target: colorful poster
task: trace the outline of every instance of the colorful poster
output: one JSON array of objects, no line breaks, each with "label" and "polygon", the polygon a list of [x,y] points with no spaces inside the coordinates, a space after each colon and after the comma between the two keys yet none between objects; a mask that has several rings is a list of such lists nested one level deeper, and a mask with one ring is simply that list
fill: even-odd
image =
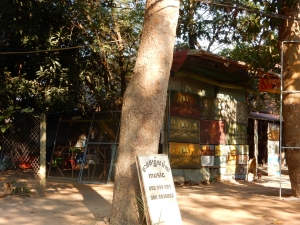
[{"label": "colorful poster", "polygon": [[242,175],[246,175],[247,173],[247,165],[237,165],[236,168],[236,174]]},{"label": "colorful poster", "polygon": [[200,123],[200,143],[203,144],[226,144],[225,122],[225,121],[204,120],[201,120]]},{"label": "colorful poster", "polygon": [[215,148],[215,156],[227,156],[230,152],[230,146],[228,145],[216,145]]},{"label": "colorful poster", "polygon": [[237,153],[237,154],[244,155],[248,155],[249,153],[249,145],[236,145]]},{"label": "colorful poster", "polygon": [[235,165],[237,162],[238,156],[234,155],[228,155],[227,161],[228,165]]},{"label": "colorful poster", "polygon": [[268,155],[279,155],[279,141],[272,141],[268,140]]},{"label": "colorful poster", "polygon": [[200,145],[201,156],[202,155],[210,155],[214,156],[215,152],[214,147],[214,145]]},{"label": "colorful poster", "polygon": [[226,167],[227,163],[227,157],[225,156],[215,156],[214,159],[214,164],[215,166]]},{"label": "colorful poster", "polygon": [[201,97],[200,100],[201,118],[204,119],[212,119],[219,118],[218,111],[218,103],[216,99],[211,97]]},{"label": "colorful poster", "polygon": [[197,95],[173,91],[170,91],[170,116],[175,116],[184,117],[195,118],[200,119],[200,103],[199,96]]},{"label": "colorful poster", "polygon": [[215,118],[218,119],[230,121],[236,121],[236,120],[237,102],[229,99],[218,98],[217,100],[216,98],[217,105],[217,109],[216,109],[218,117],[219,118]]},{"label": "colorful poster", "polygon": [[231,175],[235,174],[236,170],[236,165],[227,165],[226,168],[226,174],[229,174],[227,175],[231,174]]},{"label": "colorful poster", "polygon": [[280,126],[281,125],[277,124],[268,123],[268,140],[273,141],[279,141],[280,127]]},{"label": "colorful poster", "polygon": [[199,144],[181,143],[170,142],[169,144],[170,164],[172,169],[197,169],[201,167],[200,154]]},{"label": "colorful poster", "polygon": [[249,160],[249,156],[247,155],[239,155],[238,158],[238,164],[247,164],[248,160]]},{"label": "colorful poster", "polygon": [[237,145],[229,145],[229,150],[230,148],[229,154],[232,155],[237,155],[238,152]]},{"label": "colorful poster", "polygon": [[174,142],[182,142],[195,143],[199,143],[199,121],[195,119],[192,119],[180,117],[170,117],[170,128],[169,141]]},{"label": "colorful poster", "polygon": [[214,156],[210,156],[206,155],[205,156],[201,156],[201,165],[204,166],[214,166]]},{"label": "colorful poster", "polygon": [[220,98],[205,97],[201,97],[200,99],[201,119],[205,120],[220,120],[231,121],[239,123],[243,123],[247,124],[248,120],[248,106],[246,102],[238,102],[233,100]]},{"label": "colorful poster", "polygon": [[227,123],[226,130],[226,143],[229,144],[247,144],[247,124],[235,123],[229,122],[231,123]]},{"label": "colorful poster", "polygon": [[236,107],[236,120],[234,120],[238,123],[242,123],[247,124],[248,122],[248,104],[245,102],[237,102]]}]

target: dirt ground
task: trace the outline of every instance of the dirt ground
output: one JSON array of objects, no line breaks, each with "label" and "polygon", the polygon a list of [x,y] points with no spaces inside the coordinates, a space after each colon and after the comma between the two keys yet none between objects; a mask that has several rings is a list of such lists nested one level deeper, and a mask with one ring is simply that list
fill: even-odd
[{"label": "dirt ground", "polygon": [[[245,225],[252,224],[256,225],[263,224],[285,224],[287,225],[300,224],[300,216],[299,211],[300,205],[300,201],[292,197],[288,175],[281,175],[281,199],[280,196],[280,185],[279,178],[266,176],[256,182],[240,181],[215,181],[207,185],[197,185],[176,187],[177,197],[181,213],[183,225],[207,225],[240,224]],[[36,194],[32,194],[32,197],[21,197],[14,195],[9,195],[0,199],[0,225],[16,225],[20,224],[25,225],[84,224],[89,225],[104,224],[103,219],[108,216],[110,211],[113,192],[113,184],[108,185],[90,184],[79,183],[74,181],[49,178],[47,181],[47,189],[44,197],[40,197]],[[0,185],[3,186],[3,180]]]}]

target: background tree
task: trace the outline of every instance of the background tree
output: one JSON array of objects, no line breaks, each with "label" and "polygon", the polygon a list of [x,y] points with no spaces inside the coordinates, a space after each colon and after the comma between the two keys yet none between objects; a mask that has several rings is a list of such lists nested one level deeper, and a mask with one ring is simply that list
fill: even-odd
[{"label": "background tree", "polygon": [[168,84],[173,55],[176,27],[179,11],[179,1],[175,0],[164,0],[160,1],[148,0],[146,6],[142,36],[133,75],[125,94],[122,109],[120,137],[114,187],[114,192],[112,208],[110,216],[111,220],[110,224],[116,224],[120,225],[124,224],[141,224],[142,216],[140,217],[137,197],[141,197],[135,160],[137,155],[154,154],[158,152],[159,136],[165,111],[167,91]]},{"label": "background tree", "polygon": [[[276,67],[279,61],[278,58],[282,50],[284,60],[281,66],[283,69],[283,91],[291,91],[300,90],[299,77],[299,67],[298,63],[299,47],[299,43],[289,43],[284,45],[284,49],[280,49],[282,41],[300,41],[300,35],[299,30],[300,8],[299,1],[294,0],[282,1],[267,1],[255,0],[246,2],[254,4],[255,8],[251,8],[242,6],[246,11],[256,15],[254,19],[258,19],[256,23],[255,20],[245,21],[244,25],[246,32],[240,32],[242,37],[252,37],[258,41],[255,47],[256,59],[252,65],[256,68],[273,69],[274,71],[281,67]],[[299,105],[299,93],[284,93],[283,104],[283,118],[284,122],[283,137],[283,146],[299,147],[299,135],[297,130],[300,124],[298,123]],[[293,195],[296,197],[300,197],[300,182],[298,178],[300,171],[300,153],[298,149],[287,149],[287,162]],[[254,37],[252,31],[248,28],[253,28],[258,31]]]},{"label": "background tree", "polygon": [[[236,48],[225,48],[219,53],[220,55],[234,60],[246,62],[251,66],[254,72],[258,68],[265,70],[270,73],[280,74],[280,57],[277,48],[270,52],[270,49],[268,45],[258,45],[255,43],[240,43],[234,47]],[[262,93],[256,94],[248,93],[248,109],[249,113],[252,112],[268,113],[276,115],[280,115],[280,94],[274,93],[260,92]],[[254,73],[251,73],[252,78],[257,80],[257,86],[260,76]],[[248,69],[251,70],[251,68]]]},{"label": "background tree", "polygon": [[38,110],[45,111],[71,111],[76,108],[83,112],[90,109],[94,104],[99,105],[103,109],[118,109],[121,105],[121,99],[133,68],[132,63],[134,61],[138,46],[136,40],[140,33],[142,11],[101,2],[93,1],[63,1],[59,0],[49,1],[26,0],[22,1],[11,1],[5,0],[0,2],[0,82],[0,95],[1,101],[0,108],[4,109],[10,106],[33,107]]}]

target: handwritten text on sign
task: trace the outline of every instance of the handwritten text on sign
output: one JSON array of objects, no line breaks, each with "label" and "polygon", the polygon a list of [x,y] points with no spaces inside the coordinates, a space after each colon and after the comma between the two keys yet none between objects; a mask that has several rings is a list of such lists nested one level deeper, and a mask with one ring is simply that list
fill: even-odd
[{"label": "handwritten text on sign", "polygon": [[146,202],[148,210],[148,223],[152,225],[181,225],[182,223],[180,212],[177,201],[175,189],[171,170],[168,157],[167,155],[148,155],[146,156],[138,156],[137,161],[139,173],[140,180],[143,191],[144,198]]}]

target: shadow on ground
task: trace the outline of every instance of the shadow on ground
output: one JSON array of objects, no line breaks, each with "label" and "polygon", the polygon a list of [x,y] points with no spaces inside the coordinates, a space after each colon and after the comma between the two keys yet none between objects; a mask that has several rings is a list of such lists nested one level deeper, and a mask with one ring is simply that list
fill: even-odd
[{"label": "shadow on ground", "polygon": [[20,197],[16,195],[11,195],[4,198],[0,199],[0,210],[1,208],[0,224],[26,224],[30,225],[43,224],[49,225],[56,224],[94,224],[109,214],[111,205],[110,203],[112,196],[112,186],[85,184],[70,180],[62,180],[48,179],[46,192],[44,197],[41,197],[36,194],[32,193],[32,197]]},{"label": "shadow on ground", "polygon": [[[215,181],[208,185],[188,186],[176,187],[177,199],[179,204],[183,225],[219,225],[234,224],[249,225],[284,224],[288,225],[299,224],[300,218],[298,211],[300,207],[300,201],[290,196],[292,195],[289,180],[287,175],[282,175],[282,177],[272,177],[264,176],[256,182],[238,181]],[[34,194],[33,197],[19,197],[14,195],[5,197],[0,199],[0,225],[9,224],[47,225],[60,224],[89,224],[94,225],[98,221],[109,215],[113,193],[113,185],[88,184],[80,183],[70,180],[60,180],[52,178],[48,178],[47,185],[47,190],[44,198]],[[170,212],[171,217],[174,212]],[[281,192],[281,198],[278,196]]]}]

